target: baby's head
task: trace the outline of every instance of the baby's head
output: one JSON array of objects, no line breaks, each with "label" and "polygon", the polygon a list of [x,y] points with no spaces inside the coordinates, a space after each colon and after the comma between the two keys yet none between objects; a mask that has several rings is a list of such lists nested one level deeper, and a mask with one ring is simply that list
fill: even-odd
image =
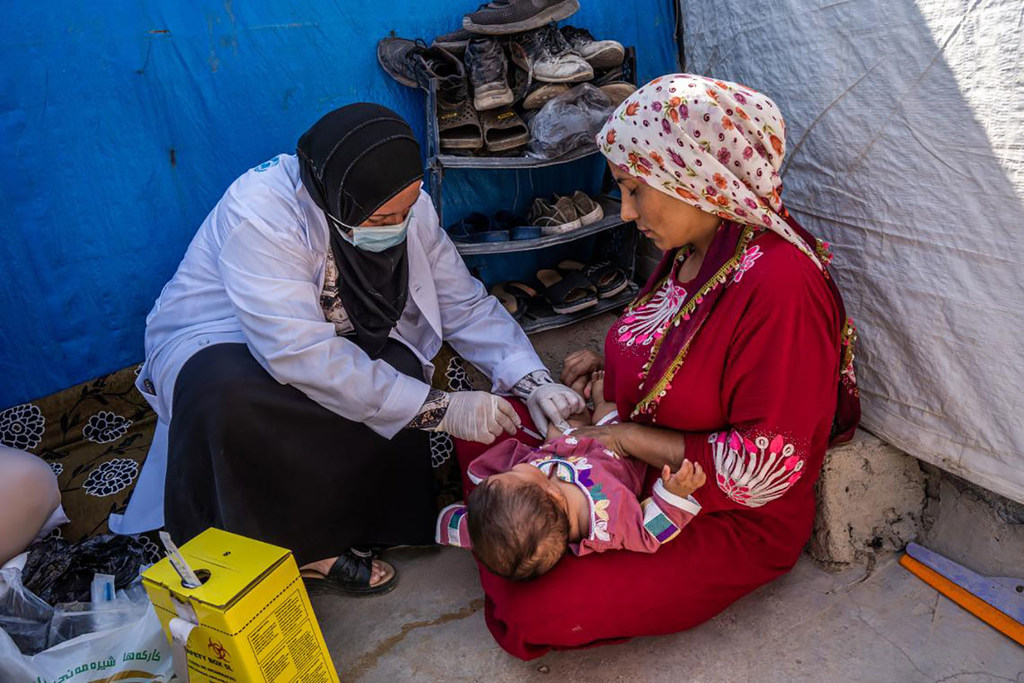
[{"label": "baby's head", "polygon": [[545,486],[546,479],[533,465],[519,465],[511,471],[487,477],[467,498],[467,524],[473,550],[479,560],[493,573],[514,580],[527,580],[535,578],[550,570],[565,554],[569,537],[569,521],[551,486]]}]

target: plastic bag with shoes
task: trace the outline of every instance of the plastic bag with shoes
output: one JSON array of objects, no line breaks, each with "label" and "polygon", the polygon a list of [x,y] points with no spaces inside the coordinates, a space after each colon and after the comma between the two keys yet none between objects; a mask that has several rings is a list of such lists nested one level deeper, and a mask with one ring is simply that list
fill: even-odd
[{"label": "plastic bag with shoes", "polygon": [[585,145],[596,149],[595,137],[614,109],[609,96],[592,85],[585,83],[574,87],[548,101],[530,121],[531,141],[528,150],[529,156],[544,159],[554,159]]}]

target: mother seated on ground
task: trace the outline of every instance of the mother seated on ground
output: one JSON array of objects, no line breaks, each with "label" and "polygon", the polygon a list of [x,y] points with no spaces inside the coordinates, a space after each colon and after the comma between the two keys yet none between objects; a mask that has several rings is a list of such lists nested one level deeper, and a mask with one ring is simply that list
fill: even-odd
[{"label": "mother seated on ground", "polygon": [[[742,596],[791,569],[811,533],[815,507],[814,489],[828,445],[851,436],[860,415],[852,362],[853,327],[826,267],[830,258],[826,244],[816,241],[783,209],[779,171],[785,150],[785,129],[780,109],[767,97],[741,85],[684,74],[656,78],[622,103],[597,138],[622,192],[622,220],[631,221],[666,254],[637,299],[607,333],[603,357],[585,350],[567,356],[562,380],[584,392],[591,372],[604,368],[607,399],[615,402],[624,423],[580,429],[615,451],[637,452],[639,445],[654,442],[702,465],[709,480],[696,494],[703,512],[672,542],[653,554],[618,552],[565,558],[548,574],[526,583],[501,579],[481,567],[488,628],[509,653],[528,660],[550,650],[683,630],[705,621]],[[485,447],[461,442],[457,451],[463,470]],[[659,473],[649,472],[648,489]]]}]

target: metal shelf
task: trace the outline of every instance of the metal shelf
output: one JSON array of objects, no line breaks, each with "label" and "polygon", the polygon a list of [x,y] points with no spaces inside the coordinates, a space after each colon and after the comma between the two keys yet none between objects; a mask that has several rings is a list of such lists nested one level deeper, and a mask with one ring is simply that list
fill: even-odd
[{"label": "metal shelf", "polygon": [[609,196],[594,197],[602,207],[605,215],[601,220],[566,233],[548,236],[530,240],[516,240],[496,242],[475,243],[455,242],[459,253],[463,255],[472,255],[521,252],[546,248],[555,245],[573,241],[616,227],[627,224],[619,217],[621,202]]},{"label": "metal shelf", "polygon": [[433,167],[449,169],[454,168],[513,169],[525,169],[538,168],[566,163],[597,154],[599,150],[596,144],[587,144],[573,150],[566,154],[556,158],[546,159],[527,156],[480,156],[440,154],[427,161]]},{"label": "metal shelf", "polygon": [[563,327],[606,312],[622,309],[634,299],[639,291],[639,286],[630,281],[627,290],[609,299],[601,299],[596,306],[573,314],[555,314],[538,318],[530,319],[528,311],[526,318],[520,322],[523,329],[528,335]]},{"label": "metal shelf", "polygon": [[[437,119],[437,81],[431,80],[425,100],[427,170],[426,179],[441,225],[446,225],[443,207],[443,184],[446,172],[452,169],[511,170],[550,167],[580,160],[599,154],[597,144],[586,144],[555,159],[543,159],[526,156],[479,156],[445,153],[441,152]],[[560,328],[603,313],[622,309],[631,302],[639,291],[639,286],[631,280],[635,274],[637,235],[635,231],[623,230],[620,235],[629,242],[612,255],[612,260],[622,266],[629,280],[627,289],[613,297],[601,300],[592,308],[572,314],[556,314],[546,302],[538,302],[519,324],[529,334]],[[612,229],[630,224],[619,219],[621,201],[603,194],[595,198],[606,211],[602,220],[567,233],[530,240],[484,243],[456,243],[458,251],[465,257],[490,254],[506,254],[538,250],[606,232],[595,242],[616,242],[621,233]],[[623,80],[635,83],[636,66],[635,49],[627,46],[623,69]],[[613,184],[610,172],[605,169],[602,191],[606,193]]]}]

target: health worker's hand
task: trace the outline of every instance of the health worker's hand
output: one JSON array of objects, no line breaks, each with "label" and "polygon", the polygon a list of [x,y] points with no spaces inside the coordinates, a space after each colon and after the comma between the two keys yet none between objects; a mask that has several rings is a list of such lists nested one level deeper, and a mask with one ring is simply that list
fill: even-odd
[{"label": "health worker's hand", "polygon": [[509,402],[505,399],[483,391],[450,392],[448,407],[436,430],[446,432],[455,438],[487,444],[493,443],[503,432],[513,436],[521,425],[521,420]]},{"label": "health worker's hand", "polygon": [[527,399],[527,407],[530,415],[539,433],[547,434],[549,423],[561,431],[568,429],[567,418],[583,411],[586,406],[584,399],[576,392],[564,385],[556,383],[541,384]]}]

